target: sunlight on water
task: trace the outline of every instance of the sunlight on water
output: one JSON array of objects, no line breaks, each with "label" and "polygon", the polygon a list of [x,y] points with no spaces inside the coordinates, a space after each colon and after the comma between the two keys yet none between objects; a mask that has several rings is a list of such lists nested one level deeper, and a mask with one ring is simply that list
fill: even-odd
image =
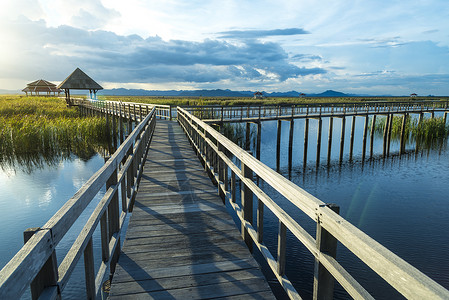
[{"label": "sunlight on water", "polygon": [[[0,169],[0,240],[9,242],[1,244],[0,251],[0,269],[6,264],[23,245],[23,232],[26,228],[43,226],[62,206],[104,163],[104,159],[99,154],[86,161],[74,157],[72,160],[64,160],[58,164],[35,170],[30,173],[19,170],[15,171],[11,169]],[[71,245],[63,240],[58,246],[58,253],[66,253]],[[65,296],[77,300],[81,288],[75,289],[74,293]],[[78,233],[69,231],[67,239],[72,241]],[[83,278],[83,273],[78,271],[77,278]],[[83,288],[83,279],[76,286]],[[58,263],[62,260],[58,254]],[[28,294],[23,296],[28,299]]]}]

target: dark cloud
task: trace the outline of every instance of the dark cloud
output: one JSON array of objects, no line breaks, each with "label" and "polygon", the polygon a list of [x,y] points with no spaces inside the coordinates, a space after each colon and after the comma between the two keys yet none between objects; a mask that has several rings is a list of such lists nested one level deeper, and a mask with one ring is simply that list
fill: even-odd
[{"label": "dark cloud", "polygon": [[298,54],[291,56],[292,61],[293,60],[302,61],[321,61],[323,60],[322,56],[318,55],[306,54]]},{"label": "dark cloud", "polygon": [[360,39],[358,40],[362,42],[369,45],[373,48],[393,48],[405,45],[408,43],[406,42],[401,41],[401,37],[397,36],[394,37],[389,38],[377,39],[372,38],[370,39]]},{"label": "dark cloud", "polygon": [[289,62],[287,53],[279,44],[271,42],[264,43],[256,40],[248,40],[237,45],[220,40],[206,40],[199,42],[177,40],[165,41],[156,36],[144,39],[137,35],[121,36],[111,32],[101,31],[92,31],[66,26],[47,28],[45,22],[33,22],[23,18],[20,22],[15,23],[12,30],[16,30],[17,50],[23,61],[11,62],[2,75],[6,78],[42,78],[42,72],[51,73],[50,80],[61,80],[78,66],[99,81],[122,82],[148,82],[152,83],[175,82],[211,83],[223,80],[237,81],[246,80],[259,80],[284,81],[289,78],[308,75],[325,73],[325,69],[299,67]]},{"label": "dark cloud", "polygon": [[288,28],[286,29],[260,30],[238,30],[224,31],[218,33],[220,38],[228,38],[249,39],[254,39],[272,36],[288,36],[295,35],[308,34],[310,33],[300,28]]},{"label": "dark cloud", "polygon": [[439,32],[439,30],[437,29],[432,29],[434,30],[429,30],[421,32],[424,34],[431,34]]}]

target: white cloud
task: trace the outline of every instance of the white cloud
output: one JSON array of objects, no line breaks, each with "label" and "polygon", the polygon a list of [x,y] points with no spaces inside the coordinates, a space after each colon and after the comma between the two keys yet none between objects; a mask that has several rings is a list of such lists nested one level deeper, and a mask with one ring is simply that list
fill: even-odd
[{"label": "white cloud", "polygon": [[[153,84],[160,86],[228,88],[266,86],[273,90],[291,89],[316,91],[322,87],[340,90],[364,88],[371,92],[374,88],[389,90],[389,82],[381,83],[387,76],[400,86],[408,88],[413,79],[423,75],[422,89],[426,83],[430,90],[438,89],[449,95],[445,74],[448,74],[449,21],[446,17],[449,13],[449,6],[445,0],[416,1],[409,3],[400,0],[378,1],[335,1],[327,0],[304,1],[282,0],[275,1],[233,0],[225,1],[147,0],[2,0],[0,12],[0,40],[4,41],[0,50],[0,82],[30,80],[47,76],[51,81],[63,78],[77,66],[88,69],[101,80],[110,84]],[[251,37],[252,41],[237,38]],[[383,74],[378,71],[392,71]]]}]

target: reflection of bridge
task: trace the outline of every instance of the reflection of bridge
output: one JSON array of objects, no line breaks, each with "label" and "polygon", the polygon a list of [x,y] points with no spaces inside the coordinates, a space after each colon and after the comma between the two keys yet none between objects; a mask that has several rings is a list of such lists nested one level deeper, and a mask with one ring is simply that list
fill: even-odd
[{"label": "reflection of bridge", "polygon": [[[86,289],[88,298],[98,298],[109,277],[113,275],[110,297],[120,299],[149,298],[192,299],[230,297],[239,298],[274,298],[267,283],[245,245],[252,251],[259,251],[288,295],[294,299],[300,299],[299,295],[285,274],[286,264],[286,237],[288,231],[307,248],[315,259],[314,296],[317,300],[332,298],[335,279],[354,298],[371,299],[370,294],[343,267],[336,259],[336,249],[338,241],[405,297],[417,299],[449,299],[449,291],[438,284],[378,243],[338,215],[339,207],[324,203],[292,183],[223,136],[196,116],[214,116],[209,107],[189,109],[177,108],[177,123],[169,121],[173,116],[169,106],[162,106],[99,101],[78,103],[83,114],[99,114],[105,116],[117,136],[119,147],[100,170],[41,228],[28,229],[25,233],[26,244],[0,272],[0,299],[18,298],[30,284],[33,298],[59,298],[79,260],[84,257]],[[275,191],[317,223],[315,238],[297,223],[292,216],[270,198],[268,191],[255,184],[254,177],[262,179],[267,187]],[[69,251],[58,265],[55,248],[67,232],[92,201],[96,206]],[[264,212],[268,209],[279,223],[277,255],[272,255],[264,243]],[[334,117],[343,111],[322,106],[320,115],[316,115],[320,108],[308,108],[309,114],[306,118]],[[221,201],[226,202],[233,210],[240,223],[242,241]],[[288,116],[282,112],[284,108],[277,108],[277,118],[292,120],[299,114],[299,108]],[[120,241],[129,211],[133,211],[123,248]],[[443,108],[437,102],[433,108],[423,108],[421,112],[445,111],[447,105],[443,102]],[[376,112],[384,114],[412,113],[409,108]],[[364,112],[357,109],[351,116],[368,116],[373,108],[369,108]],[[107,191],[100,200],[95,197],[105,185]],[[253,116],[250,112],[247,119],[240,115],[239,120],[248,123]],[[93,243],[98,243],[100,250],[96,258]],[[236,181],[241,183],[241,195],[237,194]],[[218,195],[210,182],[209,176],[218,188]],[[223,113],[219,120],[225,120],[225,108],[219,108]],[[96,229],[100,232],[98,240],[93,236]],[[342,114],[352,114],[346,106]],[[228,108],[229,116],[235,110]],[[260,112],[257,120],[263,120]],[[420,113],[416,106],[413,112]]]}]

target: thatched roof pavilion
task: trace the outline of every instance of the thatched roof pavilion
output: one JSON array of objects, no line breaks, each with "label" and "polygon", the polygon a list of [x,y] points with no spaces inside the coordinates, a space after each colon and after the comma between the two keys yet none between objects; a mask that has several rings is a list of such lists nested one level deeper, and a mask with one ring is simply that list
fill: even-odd
[{"label": "thatched roof pavilion", "polygon": [[48,81],[41,79],[30,83],[22,90],[28,97],[28,93],[30,93],[30,96],[33,96],[33,92],[35,96],[49,96],[53,93],[55,97],[57,92],[58,96],[59,96],[59,94],[64,91],[56,87],[56,85]]},{"label": "thatched roof pavilion", "polygon": [[99,84],[92,79],[80,69],[76,68],[62,83],[58,85],[58,88],[64,89],[66,97],[66,101],[68,105],[71,105],[70,94],[70,89],[77,90],[89,90],[90,97],[96,98],[96,91],[103,89]]}]

